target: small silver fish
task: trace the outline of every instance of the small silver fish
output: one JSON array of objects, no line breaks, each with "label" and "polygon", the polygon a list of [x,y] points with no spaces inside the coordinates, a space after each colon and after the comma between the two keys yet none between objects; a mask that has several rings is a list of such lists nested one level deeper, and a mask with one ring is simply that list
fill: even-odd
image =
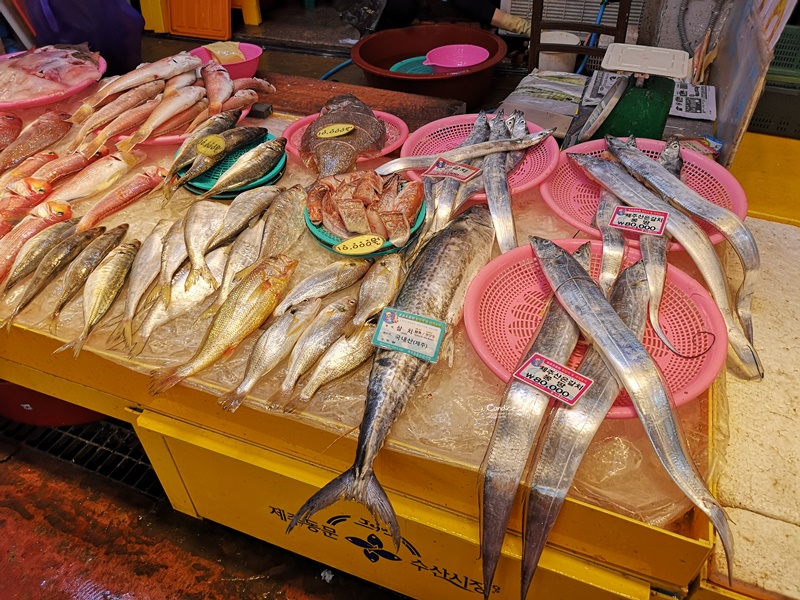
[{"label": "small silver fish", "polygon": [[306,230],[303,214],[305,209],[307,196],[305,191],[299,184],[278,193],[267,211],[264,231],[259,258],[262,259],[287,252]]},{"label": "small silver fish", "polygon": [[161,266],[156,287],[153,291],[153,296],[159,295],[164,298],[167,305],[169,305],[172,291],[171,284],[173,276],[177,270],[188,257],[188,253],[184,237],[185,216],[172,224],[164,239],[161,257]]},{"label": "small silver fish", "polygon": [[213,249],[231,240],[245,230],[252,220],[260,215],[269,208],[276,196],[283,190],[274,186],[262,186],[238,194],[229,204],[220,230],[211,242],[210,248]]},{"label": "small silver fish", "polygon": [[250,393],[257,383],[285,358],[290,354],[295,344],[310,323],[317,315],[321,306],[321,299],[316,298],[307,300],[290,309],[278,318],[260,335],[251,352],[243,378],[236,389],[220,397],[218,404],[222,405],[225,410],[232,412],[237,409],[246,395]]},{"label": "small silver fish", "polygon": [[364,276],[372,264],[370,260],[352,257],[339,260],[329,265],[320,271],[308,277],[296,285],[285,297],[276,308],[274,312],[275,316],[279,316],[289,308],[307,299],[317,297],[322,298],[352,285]]},{"label": "small silver fish", "polygon": [[218,282],[211,273],[206,264],[205,255],[208,251],[215,236],[221,231],[225,215],[228,209],[227,205],[214,201],[203,200],[193,203],[188,210],[184,219],[184,239],[189,259],[192,267],[185,283],[188,290],[201,279],[209,281],[216,289]]},{"label": "small silver fish", "polygon": [[398,253],[392,253],[380,258],[372,265],[362,281],[359,293],[357,311],[352,324],[359,329],[368,319],[382,311],[384,307],[388,306],[394,298],[401,284],[404,266],[402,256]]}]

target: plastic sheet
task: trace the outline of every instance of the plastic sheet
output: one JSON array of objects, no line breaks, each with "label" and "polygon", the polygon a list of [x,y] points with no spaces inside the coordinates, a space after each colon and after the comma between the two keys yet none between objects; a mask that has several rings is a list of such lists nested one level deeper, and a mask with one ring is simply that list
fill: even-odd
[{"label": "plastic sheet", "polygon": [[[462,324],[456,329],[452,369],[448,365],[447,357],[442,357],[422,389],[415,395],[393,428],[387,443],[400,443],[404,452],[418,452],[447,461],[458,461],[478,468],[485,452],[503,386],[473,351]],[[677,520],[690,509],[690,504],[677,489],[658,462],[637,419],[605,421],[587,454],[570,495],[661,527]],[[142,354],[131,362],[123,349],[107,342],[122,313],[122,302],[118,301],[90,338],[83,351],[93,351],[141,372],[190,359],[211,319],[197,320],[212,298],[207,298],[199,307],[156,330]],[[301,415],[285,415],[285,418],[312,420],[319,426],[344,435],[358,425],[361,419],[370,367],[368,362],[346,377],[322,387]],[[143,199],[103,222],[108,228],[127,221],[131,226],[128,238],[144,239],[159,218],[177,219],[192,199],[189,193],[181,189],[167,207],[162,209],[160,194]],[[535,189],[514,198],[518,239],[523,242],[530,233],[552,238],[572,237],[577,232],[551,213]],[[247,339],[228,361],[217,364],[184,383],[217,394],[236,386],[243,374],[250,348],[255,343],[256,334]],[[707,446],[706,405],[694,401],[680,410],[696,464],[706,464]],[[337,259],[323,249],[307,235],[289,253],[300,260],[293,284]],[[285,360],[274,372],[263,378],[239,410],[268,410],[268,404],[286,374]],[[60,277],[18,318],[19,322],[34,327],[50,313],[61,289]],[[81,294],[63,310],[57,336],[66,340],[78,336],[83,323]],[[290,156],[286,173],[279,185],[309,184],[313,178],[296,157]],[[149,147],[148,164],[168,165],[175,148]],[[248,120],[254,124],[265,124],[277,136],[291,122],[277,113],[264,121]],[[0,303],[0,318],[7,315],[24,286],[19,286]],[[89,201],[75,206],[78,216],[88,209]],[[379,163],[381,159],[363,164],[367,169]],[[336,294],[355,293],[353,288]]]}]

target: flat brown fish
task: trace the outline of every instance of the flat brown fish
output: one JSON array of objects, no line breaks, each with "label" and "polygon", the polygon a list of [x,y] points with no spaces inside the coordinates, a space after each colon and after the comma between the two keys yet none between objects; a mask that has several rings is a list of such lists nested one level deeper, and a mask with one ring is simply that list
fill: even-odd
[{"label": "flat brown fish", "polygon": [[[369,107],[353,95],[345,94],[329,99],[317,119],[310,124],[302,136],[300,148],[300,155],[306,166],[318,172],[320,177],[348,172],[354,168],[359,157],[373,157],[378,155],[385,145],[386,135],[385,124],[377,118]],[[328,138],[335,125],[341,125],[345,133]]]},{"label": "flat brown fish", "polygon": [[47,149],[60,140],[68,133],[72,125],[67,120],[70,115],[56,112],[46,112],[26,127],[12,143],[0,153],[0,172],[15,166],[31,156],[42,150]]}]

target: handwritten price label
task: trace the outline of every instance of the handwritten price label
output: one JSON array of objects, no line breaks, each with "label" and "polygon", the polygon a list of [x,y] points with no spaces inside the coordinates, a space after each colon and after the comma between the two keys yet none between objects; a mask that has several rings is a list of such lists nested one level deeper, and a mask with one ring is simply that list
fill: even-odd
[{"label": "handwritten price label", "polygon": [[664,212],[630,207],[617,207],[611,220],[608,225],[617,228],[656,235],[662,235],[665,229],[668,217],[668,213]]},{"label": "handwritten price label", "polygon": [[364,234],[347,239],[334,246],[333,250],[338,253],[346,255],[363,255],[372,253],[380,249],[386,241],[380,236],[372,234]]},{"label": "handwritten price label", "polygon": [[218,135],[210,135],[204,137],[196,143],[196,148],[197,152],[210,157],[219,154],[225,150],[226,146],[225,139]]},{"label": "handwritten price label", "polygon": [[332,124],[323,128],[317,132],[316,137],[321,138],[332,138],[345,135],[355,129],[355,124],[348,124],[342,123],[340,124]]},{"label": "handwritten price label", "polygon": [[462,163],[455,163],[443,158],[439,157],[430,168],[425,171],[423,175],[434,177],[446,177],[455,179],[462,182],[468,181],[480,173],[481,169]]},{"label": "handwritten price label", "polygon": [[373,345],[387,349],[401,351],[431,362],[437,361],[446,326],[444,322],[388,307],[383,309],[372,341]]},{"label": "handwritten price label", "polygon": [[513,374],[515,378],[534,387],[542,392],[573,406],[592,384],[592,380],[540,354],[536,354]]}]

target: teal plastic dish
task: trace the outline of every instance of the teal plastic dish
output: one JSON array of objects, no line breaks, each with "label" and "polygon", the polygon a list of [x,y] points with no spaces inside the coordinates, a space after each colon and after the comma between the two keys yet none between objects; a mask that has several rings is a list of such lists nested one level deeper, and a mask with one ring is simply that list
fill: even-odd
[{"label": "teal plastic dish", "polygon": [[[215,199],[226,200],[231,200],[235,198],[244,191],[253,188],[250,186],[246,186],[239,189],[220,193],[211,197]],[[194,186],[191,182],[187,182],[184,186],[187,190],[199,196],[207,190]],[[272,185],[278,181],[285,173],[285,160],[284,163],[284,168],[279,171],[274,177],[260,185]]]},{"label": "teal plastic dish", "polygon": [[394,64],[389,70],[393,72],[396,72],[412,74],[433,74],[434,70],[432,66],[422,64],[426,59],[425,55],[406,59]]},{"label": "teal plastic dish", "polygon": [[[244,154],[263,142],[275,139],[274,135],[268,133],[264,136],[240,148],[226,157],[211,169],[188,182],[185,186],[191,191],[202,193],[212,188],[222,174],[228,169]],[[244,191],[275,182],[282,174],[285,169],[287,159],[285,151],[281,158],[273,169],[258,179],[237,189],[214,196],[218,198],[233,197]],[[183,175],[187,169],[182,169],[178,175]]]},{"label": "teal plastic dish", "polygon": [[[342,239],[330,233],[321,225],[315,225],[310,221],[307,208],[304,212],[305,222],[314,240],[323,247],[332,252],[336,253],[333,247],[341,242]],[[401,247],[395,247],[387,240],[377,252],[358,256],[365,258],[371,258],[378,257],[402,250],[405,246]],[[411,234],[406,246],[411,243],[417,236],[424,220],[425,213],[424,202],[419,211],[416,219],[411,228]]]}]

